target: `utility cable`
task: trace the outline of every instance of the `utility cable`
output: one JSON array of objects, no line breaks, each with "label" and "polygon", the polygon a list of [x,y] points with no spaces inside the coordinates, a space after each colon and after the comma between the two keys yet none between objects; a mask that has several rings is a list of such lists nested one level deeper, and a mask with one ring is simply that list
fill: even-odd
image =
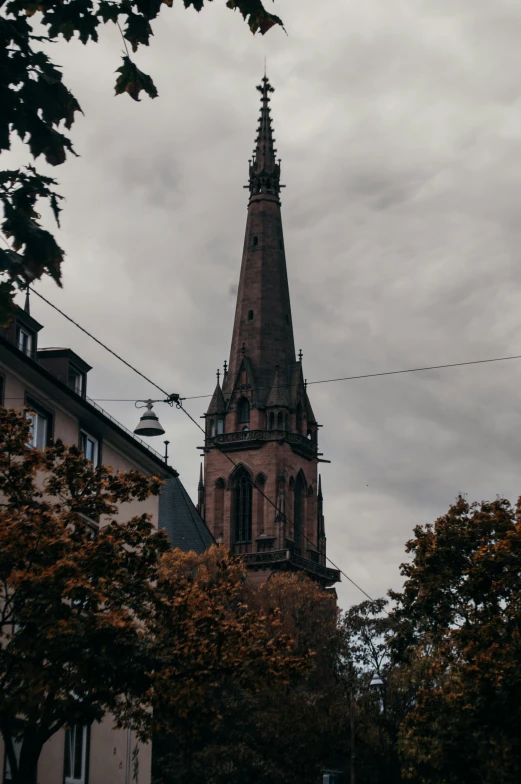
[{"label": "utility cable", "polygon": [[[258,491],[265,500],[274,508],[277,513],[285,518],[290,524],[294,525],[293,521],[284,513],[278,507],[264,492],[247,473],[247,478],[254,489]],[[326,555],[326,560],[368,599],[373,602],[375,601],[369,594],[341,569]],[[204,429],[190,414],[180,403],[177,407],[181,409],[206,437],[206,433]],[[219,448],[219,444],[214,446],[225,456],[234,467],[238,465],[224,450]],[[306,542],[314,547],[316,546],[303,531],[302,534]]]},{"label": "utility cable", "polygon": [[[31,291],[97,343],[138,375],[151,384],[168,398],[172,396],[171,395],[125,360],[100,340],[93,335],[32,287],[28,287]],[[329,563],[364,595],[371,601],[374,601],[370,595],[342,570],[326,555],[326,559]],[[291,519],[279,510],[277,506],[248,475],[249,480],[253,488],[257,490],[268,503],[276,510],[277,514],[283,515],[285,519],[292,523]],[[210,397],[210,395],[179,399],[176,404],[206,437],[205,431],[201,426],[182,405],[182,400]],[[387,373],[373,374],[366,376],[358,376],[353,378],[369,377],[373,375],[389,375],[393,373],[413,372],[417,370],[434,368],[419,368],[412,371],[392,371]],[[224,455],[234,467],[238,466],[226,452],[221,449],[219,451]],[[342,379],[329,379],[323,382],[317,381],[307,383],[325,383],[338,380],[350,380],[347,378]],[[315,547],[314,543],[303,533],[304,540]],[[506,359],[521,358],[520,357],[499,358]],[[494,361],[499,360],[481,360],[481,362]],[[463,364],[476,364],[474,363],[459,363]]]},{"label": "utility cable", "polygon": [[[498,357],[429,366],[425,366],[396,370],[316,380],[304,382],[307,385],[311,385],[372,378],[442,369],[521,359],[521,355],[511,355]],[[138,370],[91,333],[33,288],[29,286],[30,290],[96,342],[124,364],[168,397],[170,394]],[[184,397],[183,400],[193,400],[213,397],[211,394]],[[301,382],[297,384],[282,384],[277,387],[270,387],[270,389],[290,389],[295,386],[299,386]],[[99,399],[108,401],[121,402],[126,402],[126,400],[112,399]],[[259,392],[265,387],[256,387]]]},{"label": "utility cable", "polygon": [[154,382],[134,367],[100,340],[93,335],[42,295],[33,288],[29,286],[28,289],[39,297],[58,312],[64,317],[92,339],[129,368],[148,382],[161,392],[167,397],[171,395]]}]

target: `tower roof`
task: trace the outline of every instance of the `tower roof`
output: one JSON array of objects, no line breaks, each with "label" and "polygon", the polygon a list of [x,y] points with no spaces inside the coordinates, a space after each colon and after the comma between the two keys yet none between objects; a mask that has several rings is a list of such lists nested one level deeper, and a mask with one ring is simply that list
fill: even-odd
[{"label": "tower roof", "polygon": [[249,168],[249,197],[248,213],[228,372],[223,385],[224,397],[230,399],[242,361],[249,362],[256,381],[256,404],[264,406],[273,386],[277,364],[282,378],[287,378],[291,364],[295,363],[295,352],[280,203],[280,161],[276,161],[270,107],[270,95],[275,91],[265,75],[258,87],[261,99],[260,114],[254,153]]},{"label": "tower roof", "polygon": [[219,380],[219,377],[218,377],[216,386],[207,411],[207,415],[224,413],[226,409],[226,406]]}]

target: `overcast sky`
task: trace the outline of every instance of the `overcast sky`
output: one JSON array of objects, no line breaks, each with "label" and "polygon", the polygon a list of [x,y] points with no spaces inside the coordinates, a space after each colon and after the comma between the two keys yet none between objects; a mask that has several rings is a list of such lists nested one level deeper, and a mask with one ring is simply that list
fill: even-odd
[{"label": "overcast sky", "polygon": [[[58,240],[67,252],[61,292],[50,282],[40,283],[39,290],[166,389],[190,396],[213,392],[216,369],[228,356],[246,216],[247,161],[253,146],[264,57],[275,92],[271,106],[283,175],[283,215],[296,344],[303,349],[305,376],[315,380],[521,353],[520,202],[521,198],[521,2],[515,0],[277,0],[272,9],[284,19],[288,35],[277,28],[264,37],[252,37],[240,16],[217,0],[199,14],[177,2],[161,12],[149,50],[141,49],[134,59],[154,77],[160,97],[135,103],[126,96],[112,97],[122,44],[115,27],[105,28],[99,45],[61,44],[51,50],[84,111],[71,131],[79,157],[53,170],[67,199]],[[459,491],[476,500],[521,493],[521,360],[438,371],[309,386],[310,399],[321,424],[321,449],[332,464],[322,466],[329,557],[374,597],[400,585],[399,566],[414,525],[427,523],[444,513]],[[33,296],[32,313],[45,325],[40,344],[70,346],[94,367],[89,376],[89,395],[95,399],[154,397],[151,388]],[[172,460],[193,498],[198,477],[200,434],[181,413],[164,406],[157,409],[171,443]],[[100,403],[129,428],[138,422],[132,402]],[[345,579],[337,589],[342,607],[364,599]],[[196,418],[205,411],[206,399],[185,404]]]}]

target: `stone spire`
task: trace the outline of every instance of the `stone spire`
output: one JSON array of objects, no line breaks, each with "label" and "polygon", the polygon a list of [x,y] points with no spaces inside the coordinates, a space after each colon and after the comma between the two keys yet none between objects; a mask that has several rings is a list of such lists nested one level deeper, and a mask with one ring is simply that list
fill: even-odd
[{"label": "stone spire", "polygon": [[255,143],[254,158],[250,160],[249,175],[249,188],[251,197],[260,194],[270,194],[279,197],[281,187],[280,182],[280,159],[276,162],[274,143],[271,115],[269,106],[270,100],[269,94],[275,92],[265,74],[262,80],[262,84],[257,86],[257,90],[261,93],[261,107]]},{"label": "stone spire", "polygon": [[296,362],[280,203],[280,162],[276,161],[269,105],[270,95],[275,91],[265,75],[257,89],[261,95],[261,107],[254,156],[250,163],[248,188],[250,193],[245,237],[230,356],[229,370],[223,385],[224,396],[228,401],[237,382],[238,372],[245,359],[249,361],[254,377],[258,398],[253,404],[263,406],[273,384],[277,364],[283,377],[287,374],[289,365]]}]

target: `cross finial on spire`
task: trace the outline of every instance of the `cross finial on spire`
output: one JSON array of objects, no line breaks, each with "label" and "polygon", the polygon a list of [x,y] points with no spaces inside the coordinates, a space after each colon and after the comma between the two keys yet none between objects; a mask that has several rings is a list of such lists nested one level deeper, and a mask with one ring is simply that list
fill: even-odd
[{"label": "cross finial on spire", "polygon": [[300,362],[302,362],[303,354],[302,349],[300,349],[299,352],[298,357]]},{"label": "cross finial on spire", "polygon": [[220,369],[218,368],[216,373],[217,379],[217,384],[219,384],[220,378]]},{"label": "cross finial on spire", "polygon": [[224,373],[224,377],[226,376],[228,367],[227,361],[225,360],[223,364]]},{"label": "cross finial on spire", "polygon": [[261,94],[261,107],[253,157],[252,161],[249,166],[249,184],[245,187],[249,188],[252,197],[258,194],[272,194],[278,201],[281,186],[280,181],[280,162],[276,163],[272,124],[269,105],[270,99],[269,94],[275,92],[266,74],[266,62],[261,84],[256,87]]}]

